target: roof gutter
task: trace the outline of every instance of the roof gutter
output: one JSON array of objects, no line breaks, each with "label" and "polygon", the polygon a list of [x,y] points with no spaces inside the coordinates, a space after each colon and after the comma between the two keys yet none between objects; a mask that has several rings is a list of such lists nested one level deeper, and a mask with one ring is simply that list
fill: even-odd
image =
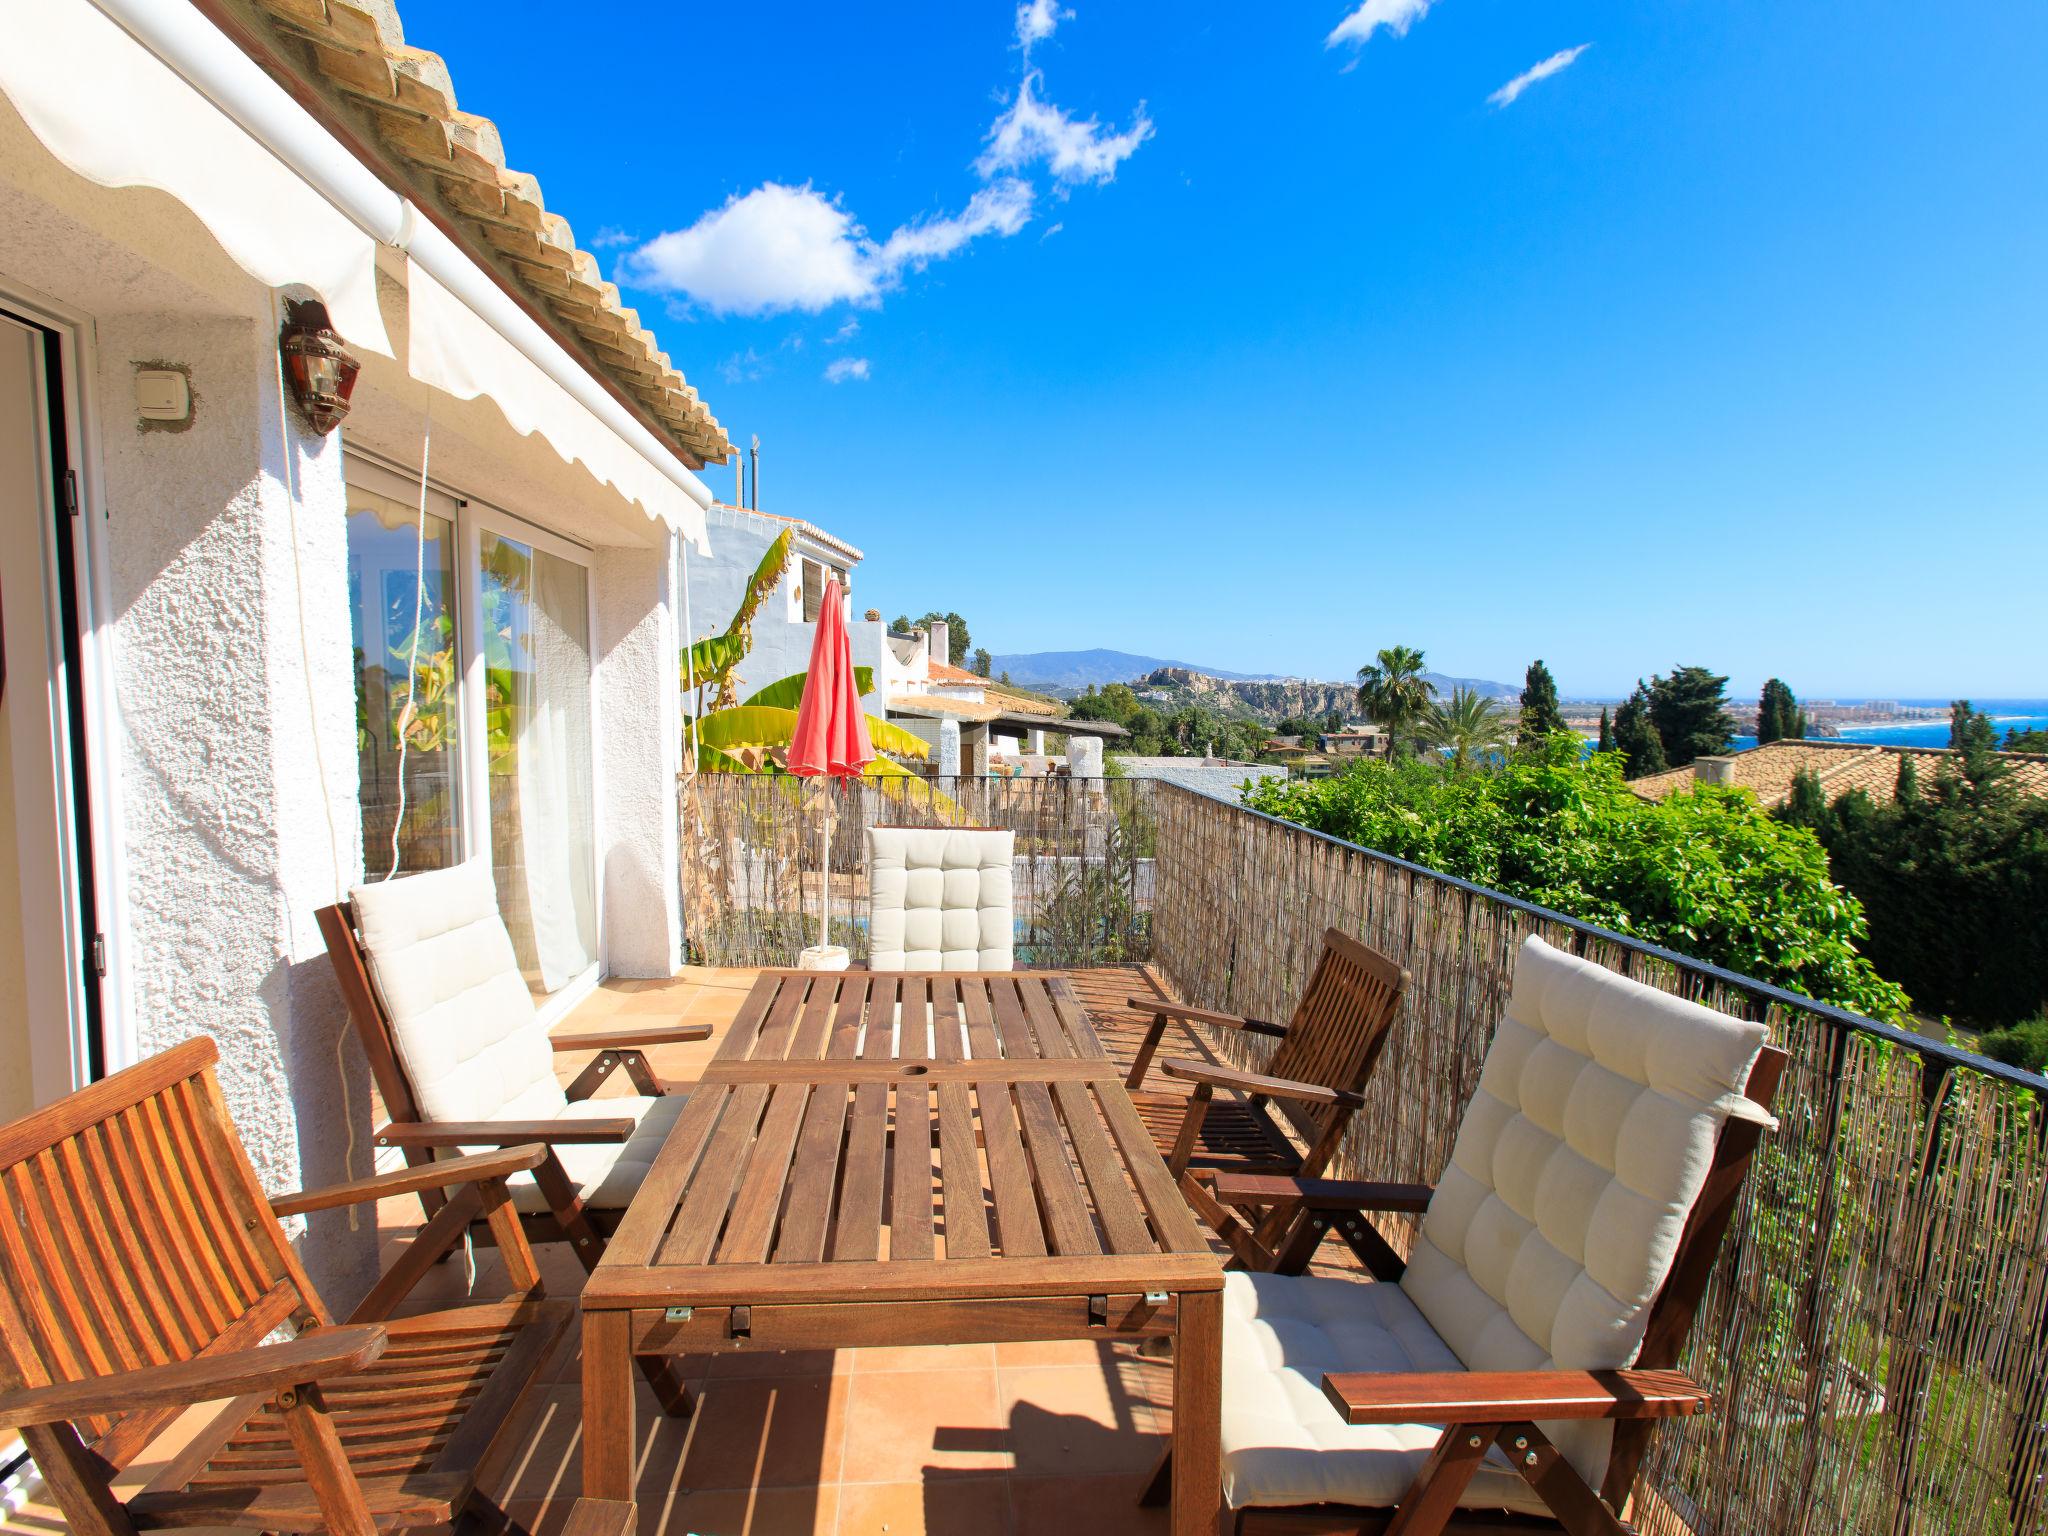
[{"label": "roof gutter", "polygon": [[424,212],[377,176],[232,40],[191,5],[160,0],[91,0],[92,4],[261,143],[373,239],[404,252],[702,508],[712,506],[715,496],[668,447],[507,293],[501,285]]}]

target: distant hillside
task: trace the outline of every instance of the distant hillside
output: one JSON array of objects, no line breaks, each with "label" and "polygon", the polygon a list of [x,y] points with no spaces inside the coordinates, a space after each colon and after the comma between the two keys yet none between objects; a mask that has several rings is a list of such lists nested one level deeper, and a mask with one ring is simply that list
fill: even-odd
[{"label": "distant hillside", "polygon": [[1227,680],[1243,680],[1250,676],[1176,661],[1106,649],[999,655],[992,657],[992,674],[999,676],[1007,671],[1013,682],[1021,686],[1078,691],[1115,682],[1130,682],[1164,667],[1185,670]]},{"label": "distant hillside", "polygon": [[1228,678],[1179,667],[1159,667],[1131,684],[1154,707],[1168,709],[1197,703],[1229,717],[1253,717],[1271,726],[1294,715],[1321,716],[1333,710],[1348,716],[1354,711],[1355,686],[1299,679],[1260,679]]},{"label": "distant hillside", "polygon": [[1455,689],[1461,687],[1472,690],[1484,697],[1505,701],[1520,701],[1521,685],[1506,684],[1483,679],[1453,677],[1435,672],[1426,672],[1423,677],[1437,690],[1438,696],[1448,699]]}]

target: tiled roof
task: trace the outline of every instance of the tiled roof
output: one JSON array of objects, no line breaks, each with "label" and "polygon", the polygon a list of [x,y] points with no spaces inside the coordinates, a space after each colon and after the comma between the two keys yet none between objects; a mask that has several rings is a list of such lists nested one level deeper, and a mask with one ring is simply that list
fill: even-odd
[{"label": "tiled roof", "polygon": [[1007,713],[1040,716],[1049,719],[1061,718],[1061,707],[1051,701],[1028,697],[1007,691],[1000,687],[990,688],[988,698],[1002,705]]},{"label": "tiled roof", "polygon": [[719,510],[762,519],[786,525],[824,547],[837,551],[856,563],[864,559],[863,550],[803,519],[718,501],[714,506]]},{"label": "tiled roof", "polygon": [[938,660],[932,660],[929,664],[929,676],[931,681],[952,684],[986,686],[990,680],[978,674]]},{"label": "tiled roof", "polygon": [[929,716],[946,716],[974,722],[993,721],[1005,712],[998,704],[921,693],[889,695],[887,702],[888,709],[914,715]]},{"label": "tiled roof", "polygon": [[[276,60],[257,59],[275,72],[277,61],[324,96],[353,106],[388,165],[403,176],[415,200],[446,215],[475,248],[496,254],[499,273],[510,277],[561,332],[580,344],[587,361],[624,390],[694,465],[724,460],[733,449],[724,430],[612,284],[602,279],[597,258],[578,247],[566,219],[545,209],[536,178],[508,168],[498,129],[490,119],[459,110],[448,68],[437,54],[405,44],[393,0],[246,0],[269,23],[277,41]],[[552,46],[537,32],[534,46]],[[565,74],[563,90],[578,88]]]},{"label": "tiled roof", "polygon": [[[1894,796],[1901,755],[1913,756],[1923,786],[1958,755],[1948,750],[1877,745],[1841,740],[1779,741],[1730,755],[1730,784],[1750,789],[1766,807],[1775,807],[1789,798],[1794,778],[1802,771],[1814,772],[1829,802],[1859,788],[1879,803],[1889,803]],[[1999,753],[1999,760],[2008,767],[2010,783],[2023,794],[2048,796],[2048,754]],[[1644,799],[1661,800],[1698,782],[1693,765],[1631,780],[1628,787]]]}]

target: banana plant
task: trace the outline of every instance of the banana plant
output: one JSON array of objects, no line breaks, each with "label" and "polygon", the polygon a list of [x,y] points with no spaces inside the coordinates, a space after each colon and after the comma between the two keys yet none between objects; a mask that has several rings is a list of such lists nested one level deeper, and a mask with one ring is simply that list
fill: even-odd
[{"label": "banana plant", "polygon": [[739,683],[737,669],[751,649],[753,620],[784,575],[791,559],[793,530],[785,530],[772,542],[746,583],[738,608],[722,633],[701,638],[690,645],[682,666],[685,690],[712,688],[711,711],[733,707]]}]

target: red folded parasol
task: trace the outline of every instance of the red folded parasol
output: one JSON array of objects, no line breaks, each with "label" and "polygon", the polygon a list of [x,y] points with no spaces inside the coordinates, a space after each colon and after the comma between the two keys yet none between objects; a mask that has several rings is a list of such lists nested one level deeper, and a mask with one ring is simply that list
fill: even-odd
[{"label": "red folded parasol", "polygon": [[[871,743],[854,668],[841,588],[835,577],[825,585],[807,674],[787,760],[788,771],[802,776],[835,779],[858,777],[876,755]],[[823,949],[829,942],[830,848],[832,813],[828,806],[821,836],[823,878],[818,946]]]}]

